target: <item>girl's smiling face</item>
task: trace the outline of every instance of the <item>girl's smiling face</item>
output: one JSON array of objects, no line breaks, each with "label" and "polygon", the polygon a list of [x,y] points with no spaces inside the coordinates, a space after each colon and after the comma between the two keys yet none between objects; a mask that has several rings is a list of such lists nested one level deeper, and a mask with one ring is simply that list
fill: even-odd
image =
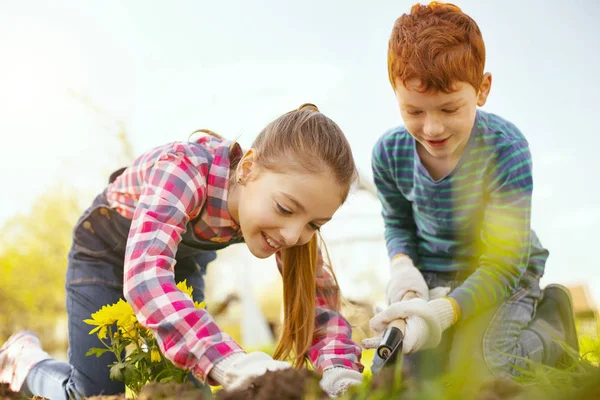
[{"label": "girl's smiling face", "polygon": [[292,168],[277,172],[265,168],[255,161],[253,153],[250,149],[240,163],[241,170],[238,174],[242,183],[236,185],[230,196],[229,211],[240,227],[247,245],[252,254],[259,258],[266,258],[284,248],[306,244],[321,227],[330,220],[343,201],[345,190],[336,181],[334,176],[327,170],[317,173],[305,171],[300,167]]}]

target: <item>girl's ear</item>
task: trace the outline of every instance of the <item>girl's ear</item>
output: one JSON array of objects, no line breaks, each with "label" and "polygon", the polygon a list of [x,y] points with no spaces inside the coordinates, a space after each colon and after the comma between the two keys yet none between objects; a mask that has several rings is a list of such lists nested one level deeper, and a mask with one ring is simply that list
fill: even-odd
[{"label": "girl's ear", "polygon": [[243,185],[247,182],[253,179],[257,176],[259,168],[256,159],[256,150],[250,147],[245,153],[238,165],[236,171],[236,180],[239,184]]}]

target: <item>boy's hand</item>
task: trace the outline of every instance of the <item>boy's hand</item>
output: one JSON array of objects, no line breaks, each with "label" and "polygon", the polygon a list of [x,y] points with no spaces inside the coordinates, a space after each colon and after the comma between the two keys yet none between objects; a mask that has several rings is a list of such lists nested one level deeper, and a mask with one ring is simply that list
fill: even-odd
[{"label": "boy's hand", "polygon": [[[405,327],[402,349],[403,354],[411,354],[422,348],[429,338],[429,328],[426,321],[422,318],[418,316],[412,316],[405,319],[406,323],[406,329]],[[361,344],[366,349],[376,349],[381,343],[384,331],[378,333],[376,336],[364,339]]]},{"label": "boy's hand", "polygon": [[416,297],[425,300],[429,300],[429,289],[420,271],[414,265],[412,261],[408,256],[402,255],[398,255],[392,259],[390,266],[390,278],[386,292],[386,298],[387,304],[392,304],[401,301],[407,292],[415,292]]},{"label": "boy's hand", "polygon": [[[455,322],[456,316],[454,307],[450,299],[446,298],[437,299],[427,302],[418,298],[411,300],[395,303],[373,317],[370,322],[370,326],[373,331],[377,333],[382,334],[388,326],[391,321],[398,319],[406,319],[406,329],[404,340],[403,353],[408,354],[424,349],[436,347],[441,340],[441,334]],[[363,341],[363,345],[369,346],[373,344],[370,339]]]},{"label": "boy's hand", "polygon": [[[427,341],[429,336],[429,329],[426,321],[422,318],[418,316],[413,316],[406,318],[406,329],[404,333],[403,348],[403,354],[411,354],[422,348]],[[362,346],[367,349],[371,349],[376,348],[380,345],[384,331],[382,332],[377,332],[374,337],[367,338],[362,341]],[[451,287],[443,287],[439,286],[429,290],[428,296],[432,300],[442,298],[446,296],[451,291]],[[378,306],[375,314],[379,314],[384,310]]]}]

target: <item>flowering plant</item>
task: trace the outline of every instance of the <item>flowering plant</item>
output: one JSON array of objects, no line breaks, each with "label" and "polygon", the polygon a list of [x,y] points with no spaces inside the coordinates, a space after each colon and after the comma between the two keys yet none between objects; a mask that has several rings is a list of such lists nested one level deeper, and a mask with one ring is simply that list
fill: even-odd
[{"label": "flowering plant", "polygon": [[[116,361],[110,365],[110,378],[114,380],[123,381],[136,398],[146,382],[173,382],[182,383],[186,381],[189,371],[177,367],[169,360],[164,357],[152,332],[139,323],[130,304],[121,298],[117,303],[104,306],[99,310],[91,315],[91,319],[83,320],[87,324],[95,326],[89,333],[96,334],[104,346],[103,348],[92,348],[85,354],[99,357],[108,351],[116,356]],[[192,297],[193,289],[184,281],[177,284],[177,288]],[[194,302],[195,308],[206,308],[204,303]]]}]

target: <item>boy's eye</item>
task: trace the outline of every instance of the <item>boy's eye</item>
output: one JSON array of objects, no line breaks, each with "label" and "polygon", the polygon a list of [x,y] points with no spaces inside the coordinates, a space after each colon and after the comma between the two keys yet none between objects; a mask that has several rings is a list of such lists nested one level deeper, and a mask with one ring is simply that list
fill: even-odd
[{"label": "boy's eye", "polygon": [[459,108],[457,107],[458,108],[448,109],[442,109],[442,112],[449,114],[452,114],[458,111]]},{"label": "boy's eye", "polygon": [[308,224],[312,227],[311,228],[317,231],[321,231],[320,230],[321,227],[313,223]]},{"label": "boy's eye", "polygon": [[284,215],[288,215],[292,214],[292,211],[288,210],[283,207],[278,203],[276,202],[277,207],[279,212]]},{"label": "boy's eye", "polygon": [[423,111],[417,110],[407,110],[407,113],[412,116],[417,116],[423,113],[421,112]]}]

